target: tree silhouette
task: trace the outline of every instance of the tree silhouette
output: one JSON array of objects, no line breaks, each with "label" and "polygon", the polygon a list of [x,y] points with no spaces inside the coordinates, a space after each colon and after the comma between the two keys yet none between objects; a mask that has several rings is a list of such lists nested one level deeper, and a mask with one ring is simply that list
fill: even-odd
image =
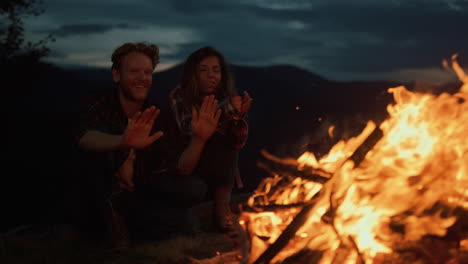
[{"label": "tree silhouette", "polygon": [[42,57],[46,56],[51,50],[45,45],[50,41],[55,41],[51,34],[37,42],[25,41],[23,19],[28,16],[37,16],[43,13],[45,11],[41,8],[42,0],[2,0],[0,7],[0,21],[2,21],[0,29],[0,62],[11,62],[11,60],[16,60],[27,59],[28,62],[37,62]]},{"label": "tree silhouette", "polygon": [[33,91],[35,89],[41,89],[35,83],[45,70],[46,65],[39,60],[51,51],[46,45],[51,41],[56,41],[50,34],[46,37],[38,41],[28,41],[25,35],[25,27],[23,21],[26,17],[33,16],[38,16],[44,12],[42,8],[42,0],[1,0],[0,5],[0,71],[2,75],[4,86],[9,88],[4,91],[4,94],[11,98],[4,106],[0,107],[1,111],[11,111],[12,106],[14,106],[17,99],[24,95],[25,92]]}]

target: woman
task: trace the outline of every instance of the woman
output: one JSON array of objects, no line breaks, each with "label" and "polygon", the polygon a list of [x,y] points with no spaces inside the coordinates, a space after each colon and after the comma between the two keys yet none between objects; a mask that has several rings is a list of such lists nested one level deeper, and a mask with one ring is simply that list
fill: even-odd
[{"label": "woman", "polygon": [[175,149],[173,165],[179,175],[195,175],[201,178],[207,184],[209,197],[214,200],[214,215],[216,224],[221,228],[225,228],[230,218],[231,214],[229,203],[232,189],[236,185],[242,188],[238,167],[238,152],[245,144],[247,136],[247,124],[245,117],[251,106],[252,99],[245,91],[243,97],[235,93],[232,80],[225,61],[223,55],[211,47],[203,47],[190,55],[186,60],[179,86],[171,92],[170,100],[171,112],[170,118],[173,129],[169,133],[171,148]]}]

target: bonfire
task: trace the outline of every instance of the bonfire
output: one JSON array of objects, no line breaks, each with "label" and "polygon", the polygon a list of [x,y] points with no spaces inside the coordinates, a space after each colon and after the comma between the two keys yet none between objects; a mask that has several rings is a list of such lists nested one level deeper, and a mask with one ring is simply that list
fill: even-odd
[{"label": "bonfire", "polygon": [[[345,142],[341,141],[334,146],[327,155],[318,160],[313,153],[306,152],[296,160],[280,160],[265,153],[269,159],[285,166],[295,166],[300,173],[287,174],[269,166],[263,165],[277,174],[263,181],[249,201],[250,210],[243,212],[240,222],[248,233],[251,245],[248,263],[279,263],[292,256],[307,255],[317,263],[389,263],[397,259],[395,253],[408,249],[426,236],[446,236],[447,230],[457,222],[456,209],[468,209],[468,102],[468,78],[456,61],[455,55],[452,59],[452,66],[463,84],[458,93],[452,95],[445,93],[438,95],[412,93],[402,86],[388,89],[393,95],[396,103],[387,107],[389,118],[377,126],[370,120],[360,135]],[[458,246],[465,244],[462,239]]]},{"label": "bonfire", "polygon": [[[312,153],[307,152],[297,159],[283,159],[263,151],[264,160],[258,163],[260,167],[270,172],[272,176],[262,181],[240,215],[239,223],[245,231],[246,239],[240,259],[232,259],[223,263],[401,263],[461,263],[468,260],[468,235],[464,229],[457,228],[457,223],[464,222],[468,207],[468,79],[454,55],[451,61],[452,67],[463,84],[458,92],[453,94],[443,93],[439,95],[411,92],[402,86],[388,89],[396,102],[387,106],[389,117],[378,126],[370,120],[360,135],[347,141],[341,141],[332,147],[328,154],[319,159]],[[447,235],[452,227],[453,234]]]}]

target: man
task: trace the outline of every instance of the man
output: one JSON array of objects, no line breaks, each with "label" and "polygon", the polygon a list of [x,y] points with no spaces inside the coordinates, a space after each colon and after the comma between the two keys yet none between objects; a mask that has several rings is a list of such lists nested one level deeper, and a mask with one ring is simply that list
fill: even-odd
[{"label": "man", "polygon": [[[73,202],[73,211],[70,216],[73,221],[83,228],[106,229],[111,248],[126,248],[130,242],[130,234],[132,240],[151,240],[161,238],[179,231],[193,231],[194,220],[189,208],[201,201],[206,193],[206,186],[201,180],[189,177],[176,177],[171,168],[167,141],[162,138],[165,117],[159,117],[158,122],[154,122],[160,111],[148,101],[148,97],[152,82],[152,74],[159,60],[158,46],[141,43],[125,43],[112,53],[112,76],[117,85],[112,91],[94,97],[80,109],[76,140],[78,152],[78,174],[74,183]],[[203,118],[200,123],[204,128],[211,119]],[[200,115],[214,115],[214,109],[210,113],[200,112]]]},{"label": "man", "polygon": [[112,55],[112,76],[117,85],[111,92],[107,91],[92,98],[80,108],[76,139],[76,144],[78,148],[78,173],[73,192],[74,210],[70,216],[80,227],[106,227],[113,247],[127,246],[129,241],[128,234],[124,223],[123,214],[131,201],[128,197],[128,193],[133,192],[137,181],[143,185],[147,177],[157,166],[161,159],[150,146],[163,135],[162,131],[153,132],[153,124],[160,111],[148,101],[148,97],[152,82],[152,74],[159,60],[159,50],[157,46],[144,43],[125,43],[116,49]]}]

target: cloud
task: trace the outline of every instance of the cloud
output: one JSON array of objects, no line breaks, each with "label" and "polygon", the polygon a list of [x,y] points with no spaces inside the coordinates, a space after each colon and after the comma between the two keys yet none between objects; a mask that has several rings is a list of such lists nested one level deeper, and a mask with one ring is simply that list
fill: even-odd
[{"label": "cloud", "polygon": [[45,58],[51,62],[64,65],[75,65],[98,67],[110,67],[111,63],[110,57],[114,49],[126,42],[135,42],[144,41],[156,44],[160,47],[161,59],[161,65],[166,64],[170,61],[166,57],[178,52],[179,46],[198,39],[197,33],[189,29],[179,28],[164,28],[154,26],[150,27],[136,29],[120,28],[114,28],[101,34],[79,35],[71,35],[59,39],[51,45],[52,50],[56,50],[61,54],[68,54],[60,58],[55,57]]},{"label": "cloud", "polygon": [[424,0],[418,0],[421,1],[426,2],[430,2],[442,4],[446,5],[449,9],[456,11],[459,11],[466,10],[467,7],[468,9],[468,1],[466,0],[428,0],[422,1]]},{"label": "cloud", "polygon": [[307,26],[306,24],[300,21],[296,20],[290,20],[292,21],[288,21],[286,25],[288,25],[286,26],[293,30],[300,30],[306,28]]},{"label": "cloud", "polygon": [[55,36],[62,37],[66,37],[72,35],[97,34],[100,33],[104,33],[111,30],[115,28],[118,29],[127,29],[136,28],[135,26],[131,26],[127,24],[122,23],[113,25],[109,24],[75,24],[63,25],[56,29],[50,30],[43,30],[39,32],[44,33],[50,33]]},{"label": "cloud", "polygon": [[321,1],[317,1],[297,0],[291,0],[287,1],[281,0],[246,0],[241,2],[248,5],[253,5],[262,8],[276,10],[299,10],[310,9],[319,4],[320,4]]}]

